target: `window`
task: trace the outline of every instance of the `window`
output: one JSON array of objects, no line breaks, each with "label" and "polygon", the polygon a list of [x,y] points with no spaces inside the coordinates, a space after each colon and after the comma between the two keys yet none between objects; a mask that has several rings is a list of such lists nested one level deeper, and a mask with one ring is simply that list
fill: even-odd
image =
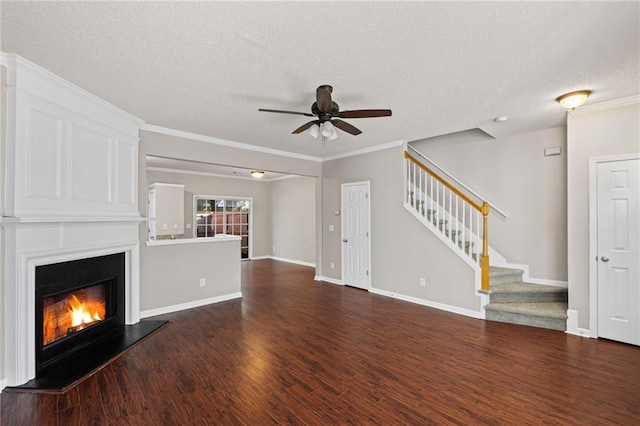
[{"label": "window", "polygon": [[251,199],[234,197],[194,196],[195,230],[195,238],[215,237],[217,235],[236,235],[241,237],[241,259],[248,259],[250,256],[250,239]]}]

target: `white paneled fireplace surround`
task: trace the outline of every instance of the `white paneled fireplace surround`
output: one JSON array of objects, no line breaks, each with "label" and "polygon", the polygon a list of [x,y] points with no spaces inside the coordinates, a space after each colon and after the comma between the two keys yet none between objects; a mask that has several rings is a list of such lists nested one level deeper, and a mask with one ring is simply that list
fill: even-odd
[{"label": "white paneled fireplace surround", "polygon": [[125,253],[125,324],[139,323],[139,224],[142,220],[138,210],[138,132],[141,122],[135,117],[31,63],[15,55],[2,54],[0,58],[5,76],[3,116],[7,117],[4,131],[3,198],[2,202],[3,260],[2,276],[5,292],[5,302],[2,311],[4,362],[5,385],[18,386],[36,377],[35,340],[35,275],[38,266],[117,253]]}]

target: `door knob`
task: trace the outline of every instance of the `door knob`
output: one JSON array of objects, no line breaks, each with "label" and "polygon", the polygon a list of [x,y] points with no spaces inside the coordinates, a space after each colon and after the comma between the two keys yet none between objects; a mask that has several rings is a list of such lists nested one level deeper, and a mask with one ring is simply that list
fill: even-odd
[{"label": "door knob", "polygon": [[341,240],[345,243],[346,243],[349,241],[346,239]]},{"label": "door knob", "polygon": [[604,256],[602,258],[601,256],[601,261],[604,262],[609,262],[610,259]]}]

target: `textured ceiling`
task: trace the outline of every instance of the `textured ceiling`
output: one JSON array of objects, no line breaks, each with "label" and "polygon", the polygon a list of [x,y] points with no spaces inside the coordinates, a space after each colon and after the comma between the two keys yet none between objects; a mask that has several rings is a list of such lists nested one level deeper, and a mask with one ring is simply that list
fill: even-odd
[{"label": "textured ceiling", "polygon": [[[1,1],[1,50],[18,54],[143,119],[149,124],[292,152],[318,156],[329,156],[398,140],[410,141],[477,127],[497,136],[566,124],[564,110],[553,101],[560,94],[580,88],[594,91],[589,104],[640,94],[640,3],[636,2],[155,2],[17,2]],[[258,112],[258,107],[308,112],[318,85],[333,84],[333,96],[342,109],[392,108],[393,117],[347,120],[364,131],[357,137],[339,131],[339,138],[322,150],[319,142],[304,134],[292,136],[291,131],[307,121],[308,117]],[[492,121],[497,116],[509,116],[508,122],[498,124]]]}]

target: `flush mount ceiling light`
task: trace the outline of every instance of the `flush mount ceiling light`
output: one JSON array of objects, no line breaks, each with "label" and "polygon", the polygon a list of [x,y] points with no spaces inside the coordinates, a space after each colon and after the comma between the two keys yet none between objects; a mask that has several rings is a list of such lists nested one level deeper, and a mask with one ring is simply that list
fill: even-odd
[{"label": "flush mount ceiling light", "polygon": [[557,98],[556,101],[562,106],[567,109],[571,109],[572,110],[584,104],[587,99],[590,95],[592,91],[586,90],[581,90],[567,93]]},{"label": "flush mount ceiling light", "polygon": [[260,170],[253,170],[249,173],[255,178],[259,178],[258,179],[263,177],[265,173],[264,171]]}]

